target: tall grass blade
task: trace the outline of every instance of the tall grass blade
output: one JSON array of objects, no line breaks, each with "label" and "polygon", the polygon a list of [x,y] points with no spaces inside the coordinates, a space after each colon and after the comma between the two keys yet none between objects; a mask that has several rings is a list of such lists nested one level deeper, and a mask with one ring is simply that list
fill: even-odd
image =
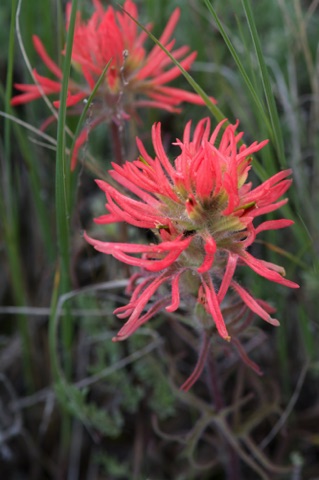
[{"label": "tall grass blade", "polygon": [[242,0],[243,9],[244,9],[253,44],[255,49],[256,54],[260,71],[261,78],[269,116],[271,124],[271,136],[274,142],[279,161],[282,168],[286,167],[287,163],[284,152],[284,145],[278,113],[269,75],[268,69],[266,65],[261,46],[259,37],[255,23],[250,0]]},{"label": "tall grass blade", "polygon": [[[17,196],[13,186],[13,166],[11,162],[11,121],[6,117],[4,124],[4,146],[2,154],[1,170],[2,194],[2,199],[0,196],[0,216],[3,225],[4,243],[8,261],[14,300],[17,306],[25,306],[27,303],[27,288],[24,280],[23,267],[21,259],[20,248],[19,221],[17,213]],[[18,315],[18,327],[22,345],[22,351],[25,379],[29,390],[33,390],[33,383],[30,334],[28,324],[28,317],[24,315]],[[9,44],[8,59],[6,81],[6,90],[1,92],[4,96],[6,112],[10,110],[10,103],[12,92],[12,87],[14,56],[14,25],[17,6],[17,1],[13,0],[11,6],[11,17],[9,37]]]},{"label": "tall grass blade", "polygon": [[57,231],[58,241],[61,263],[61,281],[64,286],[63,291],[67,288],[69,275],[69,226],[70,216],[69,201],[70,179],[71,174],[70,169],[70,163],[66,153],[66,137],[65,133],[66,127],[66,105],[71,62],[71,58],[77,6],[78,0],[72,0],[72,6],[69,27],[67,36],[66,49],[63,65],[63,76],[60,97],[60,106],[58,114],[57,135],[56,172],[56,179],[55,177],[56,187],[55,194]]},{"label": "tall grass blade", "polygon": [[211,4],[209,0],[204,0],[207,8],[213,17],[216,23],[225,43],[229,50],[240,72],[255,103],[260,116],[267,127],[267,130],[270,131],[271,127],[269,120],[265,112],[265,108],[248,75],[245,68],[238,55],[236,51],[219,18],[215,10]]}]

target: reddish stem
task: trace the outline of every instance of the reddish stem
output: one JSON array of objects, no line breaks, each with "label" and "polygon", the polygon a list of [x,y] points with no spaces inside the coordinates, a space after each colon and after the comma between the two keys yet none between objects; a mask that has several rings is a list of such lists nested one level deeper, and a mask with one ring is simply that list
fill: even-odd
[{"label": "reddish stem", "polygon": [[[113,119],[111,123],[111,128],[113,144],[113,149],[116,163],[121,166],[124,164],[123,143],[122,126],[116,123]],[[127,224],[123,222],[119,222],[119,241],[123,243],[128,243],[128,231]],[[128,265],[124,265],[126,276],[130,277],[130,269]]]},{"label": "reddish stem", "polygon": [[180,388],[180,389],[184,391],[188,391],[194,384],[197,381],[201,374],[205,366],[210,344],[210,337],[205,331],[203,341],[201,347],[198,360],[194,370],[193,372]]},{"label": "reddish stem", "polygon": [[112,120],[111,124],[111,128],[113,144],[113,149],[116,163],[121,166],[123,165],[124,161],[123,155],[122,134],[122,128],[119,124]]}]

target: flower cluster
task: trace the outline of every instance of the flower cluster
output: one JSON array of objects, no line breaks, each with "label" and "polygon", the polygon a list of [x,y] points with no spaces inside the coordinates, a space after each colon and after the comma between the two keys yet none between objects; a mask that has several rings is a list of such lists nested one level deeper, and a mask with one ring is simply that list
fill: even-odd
[{"label": "flower cluster", "polygon": [[[245,265],[261,276],[271,281],[296,289],[297,284],[285,278],[285,272],[282,267],[254,257],[248,250],[258,234],[264,231],[284,228],[292,224],[291,220],[284,219],[264,221],[255,226],[255,218],[276,210],[286,203],[288,199],[278,200],[291,185],[290,170],[281,171],[255,188],[247,181],[253,154],[265,146],[268,141],[255,142],[248,146],[242,144],[243,133],[236,133],[239,124],[225,126],[225,122],[221,122],[211,134],[210,120],[206,118],[199,122],[192,136],[190,121],[186,126],[182,140],[175,141],[181,152],[172,164],[165,153],[161,139],[161,124],[154,124],[152,131],[152,139],[156,157],[150,156],[141,141],[137,140],[140,156],[135,162],[128,162],[122,166],[114,164],[110,174],[113,180],[119,184],[118,188],[104,181],[96,182],[105,193],[107,201],[106,206],[108,213],[96,219],[96,223],[105,224],[123,222],[145,229],[151,229],[157,238],[156,242],[147,245],[141,244],[103,242],[85,235],[86,240],[98,251],[111,255],[122,262],[138,267],[142,270],[132,277],[130,287],[132,294],[129,304],[114,311],[119,317],[128,319],[113,340],[123,340],[162,309],[172,312],[179,308],[181,293],[187,287],[187,293],[196,293],[197,301],[209,315],[210,323],[205,328],[216,328],[222,338],[230,340],[230,336],[222,314],[222,302],[230,288],[250,310],[272,325],[278,325],[279,321],[271,317],[272,310],[266,303],[256,299],[233,278],[238,266]],[[171,285],[171,295],[161,296],[147,309],[147,305],[163,283]],[[123,186],[127,193],[123,193]]]},{"label": "flower cluster", "polygon": [[[274,326],[280,325],[272,316],[274,309],[264,301],[253,297],[250,292],[234,279],[238,267],[248,267],[267,280],[292,288],[298,288],[297,284],[285,278],[285,272],[282,267],[255,257],[248,250],[262,231],[282,229],[292,224],[291,220],[283,219],[256,221],[256,218],[275,211],[286,203],[288,199],[281,199],[291,184],[291,169],[283,170],[256,187],[248,179],[253,155],[267,145],[267,140],[246,145],[242,141],[243,133],[238,132],[239,121],[232,125],[224,120],[211,132],[210,120],[206,118],[199,122],[191,134],[191,121],[186,125],[182,139],[173,144],[181,151],[172,164],[165,152],[161,137],[161,123],[153,124],[152,140],[156,156],[149,155],[140,139],[136,139],[140,155],[135,161],[122,164],[113,163],[112,182],[97,180],[98,186],[105,192],[107,213],[96,219],[97,224],[107,224],[121,222],[154,232],[154,242],[148,244],[106,242],[94,239],[85,233],[84,237],[97,250],[140,269],[131,277],[127,291],[131,296],[129,303],[115,310],[118,317],[127,320],[113,340],[123,340],[163,309],[171,313],[180,308],[182,295],[191,300],[204,337],[198,362],[193,373],[181,388],[188,389],[195,382],[203,369],[209,347],[211,334],[216,330],[222,339],[233,341],[243,359],[257,370],[259,369],[248,358],[236,337],[237,333],[243,330],[255,314]],[[88,137],[89,130],[102,123],[112,123],[113,130],[119,132],[125,120],[137,116],[139,107],[153,107],[177,113],[182,102],[204,104],[202,98],[196,94],[167,85],[180,75],[181,71],[171,59],[176,59],[185,70],[190,69],[196,57],[196,52],[189,52],[189,46],[175,47],[174,32],[180,13],[178,7],[172,14],[159,40],[170,55],[156,44],[148,53],[145,46],[148,35],[145,31],[139,32],[137,7],[132,0],[126,0],[122,10],[117,12],[110,5],[105,11],[100,0],[93,0],[94,12],[87,21],[77,12],[71,59],[73,69],[68,84],[68,95],[66,105],[70,114],[80,114],[84,100],[95,93],[90,124],[85,126],[76,141],[70,168],[75,169],[79,150]],[[33,40],[36,51],[55,79],[45,77],[33,70],[35,84],[15,84],[16,89],[21,92],[10,101],[13,106],[29,102],[46,95],[58,95],[61,91],[63,71],[50,57],[40,39],[34,35]],[[71,7],[68,3],[66,13],[68,31]],[[46,128],[55,117],[49,117],[41,127]],[[59,100],[54,100],[53,105],[59,109]]]},{"label": "flower cluster", "polygon": [[[82,110],[81,101],[89,97],[109,61],[110,65],[95,97],[94,104],[94,115],[90,127],[92,128],[103,122],[111,120],[120,123],[136,113],[136,109],[143,107],[153,107],[172,112],[179,112],[178,106],[183,102],[203,104],[201,97],[193,93],[166,85],[181,74],[179,69],[159,46],[155,45],[148,54],[145,48],[145,43],[148,37],[146,32],[139,33],[137,25],[133,19],[138,19],[137,6],[130,0],[126,0],[122,12],[115,12],[111,6],[104,10],[100,0],[93,0],[95,10],[88,22],[83,20],[78,11],[72,50],[72,64],[79,80],[69,79],[67,106],[74,108],[70,113],[76,114]],[[23,92],[12,99],[11,104],[14,106],[35,100],[43,95],[57,94],[61,91],[62,70],[49,56],[39,37],[33,36],[34,48],[46,66],[54,76],[55,80],[42,76],[34,69],[33,74],[36,84],[15,84],[15,88]],[[184,46],[174,49],[175,41],[172,37],[180,15],[178,7],[172,14],[159,40],[184,69],[189,70],[196,57],[196,52],[189,53],[189,46]],[[71,166],[73,170],[76,165],[78,150],[88,137],[88,126],[81,133],[76,143]],[[51,117],[43,124],[43,129],[55,118]],[[69,19],[71,4],[67,5],[67,18]],[[53,101],[54,106],[59,107],[59,101]],[[152,25],[146,25],[149,30]]]}]

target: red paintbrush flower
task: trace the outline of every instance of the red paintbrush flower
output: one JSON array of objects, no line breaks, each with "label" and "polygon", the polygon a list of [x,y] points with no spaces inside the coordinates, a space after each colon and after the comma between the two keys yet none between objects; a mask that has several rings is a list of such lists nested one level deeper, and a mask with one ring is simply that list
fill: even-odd
[{"label": "red paintbrush flower", "polygon": [[[284,278],[284,268],[252,256],[247,250],[261,231],[285,228],[294,222],[285,219],[266,221],[255,227],[254,218],[276,210],[286,203],[287,199],[277,201],[287,190],[293,181],[288,178],[292,170],[285,170],[273,176],[254,189],[247,179],[252,160],[251,155],[265,146],[267,141],[239,146],[243,133],[236,133],[238,123],[226,127],[217,146],[217,139],[224,122],[220,122],[211,135],[209,119],[204,119],[196,126],[192,139],[190,134],[191,122],[187,124],[182,141],[176,140],[181,152],[172,165],[164,150],[161,139],[161,124],[154,124],[152,131],[152,139],[156,155],[153,159],[146,151],[141,141],[136,140],[141,155],[136,161],[127,163],[122,166],[114,164],[110,175],[128,194],[104,181],[96,181],[106,195],[108,214],[96,219],[96,223],[105,224],[123,221],[138,227],[153,230],[158,242],[150,245],[124,243],[113,243],[96,240],[85,234],[85,238],[98,251],[109,254],[123,262],[141,268],[141,272],[134,276],[130,285],[132,296],[129,304],[114,311],[119,317],[128,319],[115,338],[120,341],[126,338],[163,308],[171,312],[180,306],[180,290],[197,296],[197,303],[203,307],[210,320],[205,319],[205,329],[216,328],[222,338],[229,340],[230,336],[223,318],[221,305],[230,287],[249,309],[273,325],[279,325],[278,321],[270,316],[272,310],[266,303],[254,298],[232,278],[238,265],[245,265],[269,280],[293,288],[298,288],[297,284]],[[161,296],[145,311],[148,303],[161,285],[167,283],[171,284],[171,295]]]},{"label": "red paintbrush flower", "polygon": [[[119,123],[135,113],[139,107],[153,107],[177,113],[182,102],[205,104],[199,95],[166,85],[182,73],[158,45],[154,46],[148,54],[144,46],[148,36],[145,32],[139,33],[137,25],[130,17],[138,19],[137,6],[130,0],[125,0],[123,12],[115,12],[111,6],[104,11],[100,0],[93,0],[95,11],[88,21],[83,21],[79,11],[76,22],[72,53],[72,65],[78,73],[79,82],[72,78],[69,79],[67,106],[73,108],[72,113],[79,113],[82,109],[82,101],[89,97],[106,65],[111,60],[110,66],[96,94],[94,102],[94,116],[90,128],[103,122],[112,120]],[[14,97],[10,103],[14,106],[32,101],[44,95],[58,94],[61,88],[62,70],[48,55],[40,39],[34,35],[33,40],[36,51],[56,79],[55,81],[40,75],[34,69],[33,74],[37,84],[15,84],[15,88],[23,92]],[[196,52],[189,53],[189,46],[184,46],[174,49],[175,41],[172,37],[180,15],[178,7],[171,16],[159,40],[173,56],[188,71],[196,57]],[[88,136],[88,129],[84,129],[78,139],[70,168],[75,169],[77,152]],[[67,5],[67,18],[69,18],[70,4]],[[60,102],[56,101],[52,103],[58,108]],[[51,118],[45,124],[45,128],[50,122]]]}]

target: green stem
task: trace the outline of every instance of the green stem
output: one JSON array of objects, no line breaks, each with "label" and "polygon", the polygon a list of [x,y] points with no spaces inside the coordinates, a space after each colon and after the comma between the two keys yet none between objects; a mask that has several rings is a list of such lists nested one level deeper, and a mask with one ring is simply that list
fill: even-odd
[{"label": "green stem", "polygon": [[[43,189],[39,175],[39,171],[35,157],[29,143],[20,126],[14,122],[13,127],[14,134],[28,173],[28,177],[30,181],[31,188],[29,190],[31,194],[41,232],[44,247],[50,263],[51,265],[55,259],[56,251],[55,242],[52,233],[51,222],[51,218],[48,214],[48,205],[43,200],[42,193]],[[9,195],[8,188],[10,180],[7,178],[3,190],[5,193],[7,205],[13,204],[9,199]],[[2,86],[0,84],[0,96],[4,94]],[[7,112],[11,115],[12,110],[9,105]],[[11,177],[10,172],[7,174]],[[5,153],[7,151],[5,145]],[[7,165],[7,171],[9,168]]]},{"label": "green stem", "polygon": [[[14,225],[10,225],[6,218],[7,228],[5,228],[5,241],[8,261],[10,270],[13,293],[15,304],[22,307],[28,305],[27,293],[20,256],[18,241],[19,235],[17,235],[17,230]],[[34,385],[32,369],[32,345],[28,322],[28,315],[18,314],[18,327],[22,344],[22,360],[25,378],[28,392],[34,390]]]},{"label": "green stem", "polygon": [[[71,177],[69,157],[66,154],[66,140],[65,136],[66,122],[66,104],[70,71],[72,50],[77,4],[78,0],[72,0],[72,7],[69,28],[67,35],[66,50],[63,67],[63,76],[60,97],[60,104],[57,127],[57,142],[56,165],[55,192],[56,219],[57,229],[57,236],[61,271],[60,294],[67,292],[70,288],[70,217],[71,219],[70,204]],[[73,336],[71,319],[68,315],[62,325],[62,334],[65,348],[67,352],[72,344],[72,336]]]},{"label": "green stem", "polygon": [[[7,118],[4,124],[4,157],[1,175],[3,182],[2,187],[3,197],[0,201],[0,214],[4,228],[5,248],[6,248],[14,300],[17,306],[23,306],[27,305],[27,290],[25,280],[24,282],[23,268],[20,256],[19,239],[19,227],[18,222],[15,190],[13,186],[11,156],[11,125]],[[24,315],[18,315],[18,324],[22,345],[22,359],[27,386],[29,390],[33,390],[33,383],[31,353],[31,342],[28,324],[28,318]],[[8,62],[6,83],[5,100],[5,109],[8,111],[10,107],[10,101],[12,93],[13,64],[14,54],[14,28],[15,14],[17,6],[17,1],[13,0],[12,4],[9,40]]]},{"label": "green stem", "polygon": [[242,0],[242,4],[250,31],[252,40],[255,50],[259,66],[260,74],[267,105],[269,119],[271,126],[269,133],[275,145],[277,155],[282,168],[286,167],[287,162],[285,157],[283,140],[281,131],[282,132],[275,100],[268,71],[263,54],[259,37],[254,19],[250,0]]},{"label": "green stem", "polygon": [[[55,314],[57,306],[58,298],[70,289],[70,226],[71,210],[70,206],[71,196],[71,177],[69,157],[66,153],[66,139],[65,135],[66,127],[66,105],[68,90],[68,84],[70,72],[73,40],[78,0],[72,0],[72,4],[70,20],[67,36],[65,54],[63,65],[63,75],[60,96],[60,105],[58,117],[57,130],[56,172],[55,179],[55,200],[56,214],[57,236],[59,255],[59,279],[55,283],[52,297],[50,322],[49,329],[49,342],[52,370],[55,381],[60,378],[59,372],[57,366],[57,362]],[[71,363],[69,353],[72,347],[73,335],[72,316],[67,312],[62,325],[62,340],[64,349],[64,353],[66,357],[65,368],[67,375],[71,375]],[[69,416],[65,411],[62,421],[62,425],[61,454],[65,454],[69,447],[70,441],[70,420]]]}]

